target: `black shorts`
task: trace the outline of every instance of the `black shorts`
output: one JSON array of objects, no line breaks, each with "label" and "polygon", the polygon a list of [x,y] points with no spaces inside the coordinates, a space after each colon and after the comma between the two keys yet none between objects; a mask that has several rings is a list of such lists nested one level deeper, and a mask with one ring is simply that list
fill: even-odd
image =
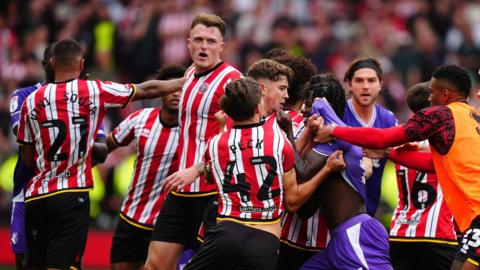
[{"label": "black shorts", "polygon": [[124,220],[123,217],[119,217],[115,231],[113,236],[110,254],[110,263],[135,262],[145,263],[147,257],[149,245],[152,233],[152,230],[144,229],[133,225]]},{"label": "black shorts", "polygon": [[451,268],[455,254],[458,249],[457,245],[426,242],[408,242],[390,241],[390,255],[393,268],[397,270],[433,269],[444,270],[442,269],[448,270]]},{"label": "black shorts", "polygon": [[298,269],[308,260],[319,251],[313,250],[301,249],[293,247],[281,241],[280,247],[280,251],[276,270],[285,270]]},{"label": "black shorts", "polygon": [[27,245],[26,262],[27,268],[45,268],[68,269],[72,266],[77,266],[83,255],[86,243],[89,225],[89,221],[90,201],[88,192],[65,192],[25,203],[25,224]]},{"label": "black shorts", "polygon": [[462,238],[460,244],[460,248],[456,255],[455,259],[463,262],[467,260],[474,264],[478,266],[480,263],[480,216],[477,216],[471,223],[470,227],[466,231]]},{"label": "black shorts", "polygon": [[185,267],[184,270],[188,270],[193,269],[197,270],[204,269],[223,269],[227,270],[234,269],[252,269],[271,270],[275,269],[278,257],[280,243],[278,238],[273,234],[230,221],[222,221],[210,230],[209,234],[204,244],[192,259]]},{"label": "black shorts", "polygon": [[179,196],[171,193],[167,195],[161,210],[157,218],[152,236],[152,241],[157,241],[177,243],[181,244],[186,248],[190,248],[196,251],[200,247],[200,243],[197,239],[200,225],[203,219],[205,210],[207,206],[217,195],[212,195],[197,197],[193,197]]}]

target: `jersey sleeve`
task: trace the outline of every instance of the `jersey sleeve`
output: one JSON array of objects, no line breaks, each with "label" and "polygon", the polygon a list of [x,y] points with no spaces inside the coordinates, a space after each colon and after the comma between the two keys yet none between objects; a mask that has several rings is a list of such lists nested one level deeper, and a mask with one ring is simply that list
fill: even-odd
[{"label": "jersey sleeve", "polygon": [[10,127],[13,129],[19,125],[20,118],[22,105],[24,101],[28,95],[25,95],[22,90],[23,89],[19,89],[15,91],[14,91],[10,99],[9,109],[10,115]]},{"label": "jersey sleeve", "polygon": [[449,108],[445,106],[434,106],[422,110],[418,112],[405,123],[404,127],[406,135],[410,141],[422,141],[434,136],[439,135],[441,138],[443,133],[447,133],[447,129],[454,130],[453,121],[453,116]]},{"label": "jersey sleeve", "polygon": [[104,126],[103,121],[102,121],[100,125],[99,129],[97,133],[96,139],[104,139],[106,138]]},{"label": "jersey sleeve", "polygon": [[127,145],[134,139],[135,135],[135,128],[137,120],[141,110],[139,110],[131,114],[118,125],[114,130],[112,134],[112,137],[116,144],[120,146],[124,146]]},{"label": "jersey sleeve", "polygon": [[[33,143],[33,139],[31,131],[30,133],[30,128],[28,118],[28,110],[26,104],[23,104],[26,106],[21,106],[21,111],[20,115],[19,126],[17,136],[17,141],[19,144],[28,145],[32,145]],[[25,103],[29,100],[27,99],[24,103]]]},{"label": "jersey sleeve", "polygon": [[101,88],[100,95],[101,101],[104,105],[105,108],[121,107],[125,107],[130,101],[132,99],[135,92],[135,84],[121,84],[113,82],[96,81],[100,90]]}]

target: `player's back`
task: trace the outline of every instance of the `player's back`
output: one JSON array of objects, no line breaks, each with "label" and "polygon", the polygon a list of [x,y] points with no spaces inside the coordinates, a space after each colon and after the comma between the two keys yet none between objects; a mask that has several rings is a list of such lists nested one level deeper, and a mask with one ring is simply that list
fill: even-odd
[{"label": "player's back", "polygon": [[210,141],[206,154],[206,162],[211,161],[211,173],[218,187],[220,204],[218,208],[219,218],[232,218],[240,221],[251,222],[270,222],[278,220],[281,216],[283,211],[282,182],[282,176],[285,171],[284,164],[284,154],[291,146],[285,136],[276,123],[275,118],[270,118],[257,124],[234,127],[226,132],[216,136]]},{"label": "player's back", "polygon": [[26,191],[25,198],[67,189],[87,189],[93,186],[91,171],[91,157],[90,152],[105,112],[105,108],[126,105],[133,93],[132,87],[108,82],[77,80],[72,80],[67,82],[47,84],[30,95],[26,100],[22,109],[22,122],[19,129],[19,142],[35,147],[34,156],[36,162],[37,172]]}]

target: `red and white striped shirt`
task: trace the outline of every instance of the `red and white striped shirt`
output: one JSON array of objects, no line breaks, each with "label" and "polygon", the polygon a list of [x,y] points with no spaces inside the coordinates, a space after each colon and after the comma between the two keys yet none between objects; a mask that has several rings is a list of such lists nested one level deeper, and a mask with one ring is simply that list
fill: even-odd
[{"label": "red and white striped shirt", "polygon": [[329,242],[330,237],[325,219],[320,209],[318,209],[308,220],[303,220],[295,213],[286,213],[282,219],[282,226],[281,241],[294,248],[303,249],[314,251],[318,251],[326,247],[328,240]]},{"label": "red and white striped shirt", "polygon": [[[183,170],[197,163],[202,161],[207,143],[210,138],[219,133],[219,127],[214,115],[220,110],[219,98],[224,94],[224,89],[227,83],[241,77],[241,73],[231,66],[225,63],[221,63],[213,69],[204,73],[196,74],[194,69],[188,74],[188,78],[183,87],[180,99],[180,128],[179,157],[180,161],[179,166],[179,170]],[[191,184],[183,188],[182,192],[173,192],[176,194],[182,194],[187,196],[191,193],[209,195],[215,192],[215,185],[207,183],[202,175]]]},{"label": "red and white striped shirt", "polygon": [[93,187],[91,168],[91,150],[106,109],[113,107],[121,107],[127,105],[134,93],[134,85],[126,85],[109,82],[87,80],[73,80],[68,82],[47,84],[30,95],[25,101],[21,111],[21,117],[17,140],[21,144],[34,146],[34,158],[36,162],[36,174],[28,183],[25,190],[25,197],[27,202],[31,199],[42,197],[66,190],[86,190]]},{"label": "red and white striped shirt", "polygon": [[296,111],[290,110],[286,110],[285,113],[287,113],[290,117],[292,122],[292,126],[294,137],[299,133],[303,125],[302,125],[304,121],[303,114],[295,112]]},{"label": "red and white striped shirt", "polygon": [[124,200],[121,209],[121,217],[142,228],[152,229],[157,216],[161,208],[164,199],[167,193],[162,191],[163,179],[178,169],[178,165],[177,150],[179,138],[179,130],[178,126],[168,126],[162,123],[160,117],[160,109],[152,108],[147,109],[141,109],[131,114],[114,129],[112,137],[117,144],[121,146],[128,145],[131,141],[135,140],[137,158],[134,172],[127,196]]},{"label": "red and white striped shirt", "polygon": [[282,181],[283,174],[293,169],[294,159],[294,154],[292,146],[277,123],[275,117],[271,117],[271,121],[262,121],[257,124],[235,127],[212,138],[208,144],[205,156],[205,163],[210,171],[219,191],[218,199],[219,203],[218,210],[219,218],[231,218],[246,222],[274,222],[280,219],[284,209]]},{"label": "red and white striped shirt", "polygon": [[[324,217],[319,208],[309,219],[303,220],[295,213],[286,212],[282,219],[282,227],[281,240],[282,242],[295,248],[316,251],[320,250],[326,247],[326,245],[329,240],[329,234]],[[304,127],[303,115],[290,110],[286,111],[290,116],[292,120],[292,125],[294,137],[297,137]]]},{"label": "red and white striped shirt", "polygon": [[399,192],[398,203],[393,215],[390,227],[390,241],[412,241],[412,239],[429,242],[457,244],[455,231],[453,217],[445,202],[443,193],[437,178],[436,174],[421,172],[404,167],[396,164],[397,182]]}]

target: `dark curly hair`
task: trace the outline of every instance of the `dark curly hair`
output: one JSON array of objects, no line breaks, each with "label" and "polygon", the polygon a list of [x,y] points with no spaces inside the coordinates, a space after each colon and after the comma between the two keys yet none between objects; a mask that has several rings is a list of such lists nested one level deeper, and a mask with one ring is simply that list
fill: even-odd
[{"label": "dark curly hair", "polygon": [[285,101],[286,105],[293,105],[302,100],[306,99],[306,94],[304,90],[304,86],[310,79],[310,78],[316,74],[317,70],[314,64],[308,59],[302,56],[298,57],[294,56],[290,54],[285,54],[276,56],[271,59],[288,67],[292,69],[294,75],[289,79],[289,83],[288,92],[289,98]]},{"label": "dark curly hair", "polygon": [[346,100],[345,91],[341,84],[333,74],[329,73],[324,73],[315,75],[311,78],[309,83],[306,87],[306,90],[310,95],[312,99],[325,97],[332,107],[338,117],[342,119],[343,117],[346,104]]},{"label": "dark curly hair", "polygon": [[225,88],[225,92],[220,101],[220,107],[228,116],[237,121],[247,120],[255,115],[255,110],[260,102],[261,98],[261,90],[259,84],[254,80],[250,78],[246,77],[228,83]]},{"label": "dark curly hair", "polygon": [[457,91],[465,97],[468,97],[470,93],[472,85],[470,77],[468,71],[464,68],[460,66],[456,65],[443,65],[436,68],[433,72],[432,77],[438,80],[443,80],[453,85],[457,89],[451,89]]}]

